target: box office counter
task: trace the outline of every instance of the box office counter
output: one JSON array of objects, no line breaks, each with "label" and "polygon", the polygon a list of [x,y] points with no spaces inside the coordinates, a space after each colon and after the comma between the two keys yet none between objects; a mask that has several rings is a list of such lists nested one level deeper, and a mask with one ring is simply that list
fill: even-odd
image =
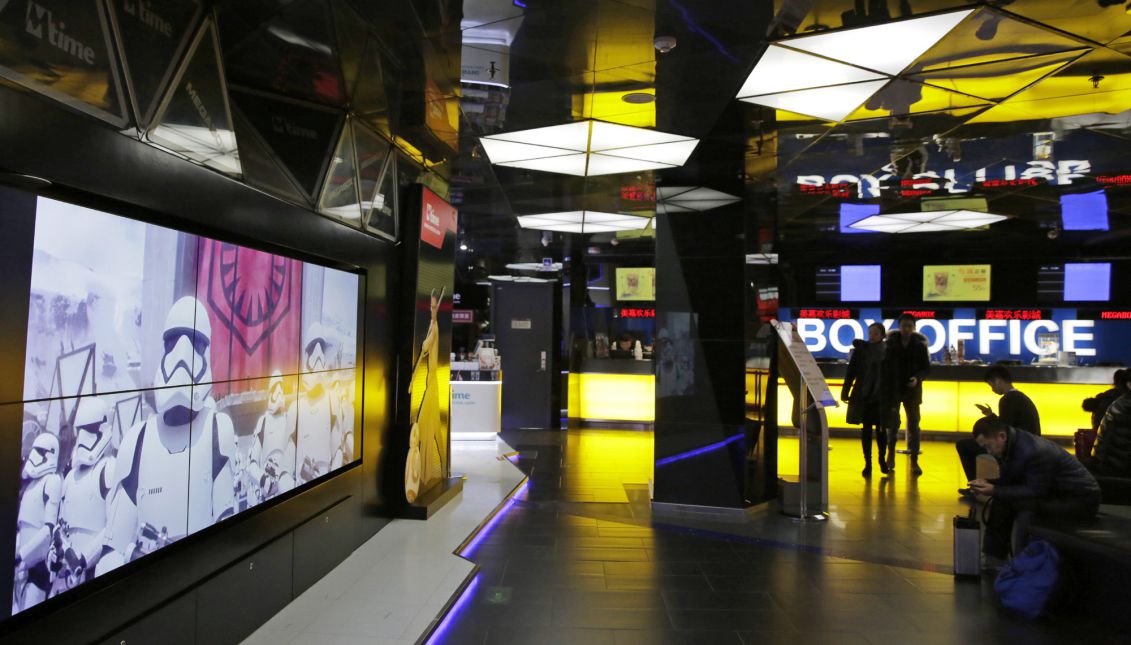
[{"label": "box office counter", "polygon": [[[1094,396],[1111,387],[1112,376],[1117,367],[1079,367],[1021,365],[1007,367],[1013,378],[1014,386],[1032,399],[1037,406],[1041,419],[1042,435],[1071,437],[1077,429],[1090,427],[1090,414],[1080,409],[1083,399]],[[943,433],[968,433],[976,420],[983,416],[975,404],[983,403],[996,410],[998,398],[984,381],[984,375],[989,365],[956,365],[934,364],[923,386],[923,397],[921,427],[924,432]],[[820,363],[821,369],[835,395],[839,396],[847,366],[846,362]],[[778,417],[784,425],[788,425],[793,399],[787,385],[778,379]],[[826,409],[829,428],[859,428],[844,421],[848,405]]]},{"label": "box office counter", "polygon": [[655,417],[655,387],[654,364],[651,359],[581,358],[579,370],[569,373],[569,391],[568,414],[570,418],[593,421],[622,421],[634,423],[652,423]]}]

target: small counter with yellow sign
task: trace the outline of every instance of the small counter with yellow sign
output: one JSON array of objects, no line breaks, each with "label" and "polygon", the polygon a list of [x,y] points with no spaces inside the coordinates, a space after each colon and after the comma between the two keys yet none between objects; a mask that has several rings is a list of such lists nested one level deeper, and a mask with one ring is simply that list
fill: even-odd
[{"label": "small counter with yellow sign", "polygon": [[580,369],[569,374],[568,383],[568,416],[572,420],[610,424],[620,423],[635,424],[649,424],[654,421],[655,399],[655,382],[653,361],[649,360],[585,358],[581,360]]},{"label": "small counter with yellow sign", "polygon": [[[1016,388],[1033,400],[1040,414],[1043,436],[1071,437],[1077,429],[1090,426],[1090,416],[1080,408],[1083,399],[1094,396],[1110,387],[1115,368],[1036,366],[1008,366]],[[965,433],[970,431],[975,421],[982,416],[975,404],[986,404],[996,411],[998,398],[984,381],[983,376],[988,366],[968,365],[933,365],[928,378],[923,382],[923,403],[921,407],[921,429],[928,433]],[[845,363],[825,363],[820,366],[834,394],[839,394],[846,368]],[[779,420],[787,425],[793,400],[788,388],[779,379],[777,404]],[[827,410],[829,428],[858,428],[845,421],[846,405]]]}]

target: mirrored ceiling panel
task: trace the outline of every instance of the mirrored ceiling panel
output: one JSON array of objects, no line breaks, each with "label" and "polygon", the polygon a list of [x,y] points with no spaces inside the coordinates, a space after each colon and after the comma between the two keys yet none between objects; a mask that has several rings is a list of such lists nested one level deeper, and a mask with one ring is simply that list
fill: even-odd
[{"label": "mirrored ceiling panel", "polygon": [[147,126],[157,107],[161,92],[180,61],[180,56],[194,32],[203,9],[200,0],[151,0],[140,2],[133,0],[110,0],[111,13],[119,36],[118,42],[122,52],[132,97],[141,123]]},{"label": "mirrored ceiling panel", "polygon": [[241,169],[235,134],[213,26],[209,20],[202,28],[191,46],[186,63],[176,76],[145,138],[149,141],[197,162],[229,175],[240,175]]},{"label": "mirrored ceiling panel", "polygon": [[330,105],[345,105],[347,94],[337,53],[333,20],[326,0],[300,0],[281,7],[264,7],[258,3],[227,3],[221,13],[221,26],[228,73],[234,83]]},{"label": "mirrored ceiling panel", "polygon": [[72,2],[8,2],[0,0],[0,76],[120,127],[124,127],[128,120],[124,94],[118,74],[118,63],[111,42],[108,24],[101,0],[76,0]]}]

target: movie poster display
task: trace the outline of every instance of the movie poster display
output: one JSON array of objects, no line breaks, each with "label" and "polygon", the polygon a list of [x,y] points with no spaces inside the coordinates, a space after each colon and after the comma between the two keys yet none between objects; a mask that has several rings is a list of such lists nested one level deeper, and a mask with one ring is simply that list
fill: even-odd
[{"label": "movie poster display", "polygon": [[420,237],[416,266],[417,270],[414,313],[412,370],[409,388],[410,433],[407,459],[405,465],[405,498],[411,504],[450,475],[449,453],[450,449],[449,421],[450,401],[451,301],[454,285],[454,260],[457,213],[453,207],[427,188],[421,187],[423,194],[421,201]]},{"label": "movie poster display", "polygon": [[353,274],[39,197],[36,206],[23,391],[22,462],[11,612],[16,613],[354,461],[359,399],[356,374],[359,277]]}]

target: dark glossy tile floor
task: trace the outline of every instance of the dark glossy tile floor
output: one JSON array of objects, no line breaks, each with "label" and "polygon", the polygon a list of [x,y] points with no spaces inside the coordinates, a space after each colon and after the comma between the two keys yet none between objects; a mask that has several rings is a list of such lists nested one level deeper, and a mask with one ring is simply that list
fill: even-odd
[{"label": "dark glossy tile floor", "polygon": [[[835,503],[830,523],[803,526],[775,513],[743,527],[710,526],[708,530],[652,521],[647,488],[652,459],[650,432],[577,430],[510,434],[504,438],[519,451],[519,466],[532,478],[527,492],[468,556],[480,566],[479,579],[436,643],[625,645],[648,644],[858,643],[931,645],[935,643],[1128,643],[1127,635],[1104,634],[1101,627],[1058,617],[1034,623],[1002,616],[993,604],[991,580],[959,581],[939,570],[949,565],[949,517],[963,508],[953,498],[953,475],[942,472],[953,450],[945,444],[923,444],[937,477],[912,483],[900,471],[887,482],[860,479],[857,453],[850,441],[835,442],[829,469]],[[939,514],[947,516],[945,531],[939,524]]]}]

